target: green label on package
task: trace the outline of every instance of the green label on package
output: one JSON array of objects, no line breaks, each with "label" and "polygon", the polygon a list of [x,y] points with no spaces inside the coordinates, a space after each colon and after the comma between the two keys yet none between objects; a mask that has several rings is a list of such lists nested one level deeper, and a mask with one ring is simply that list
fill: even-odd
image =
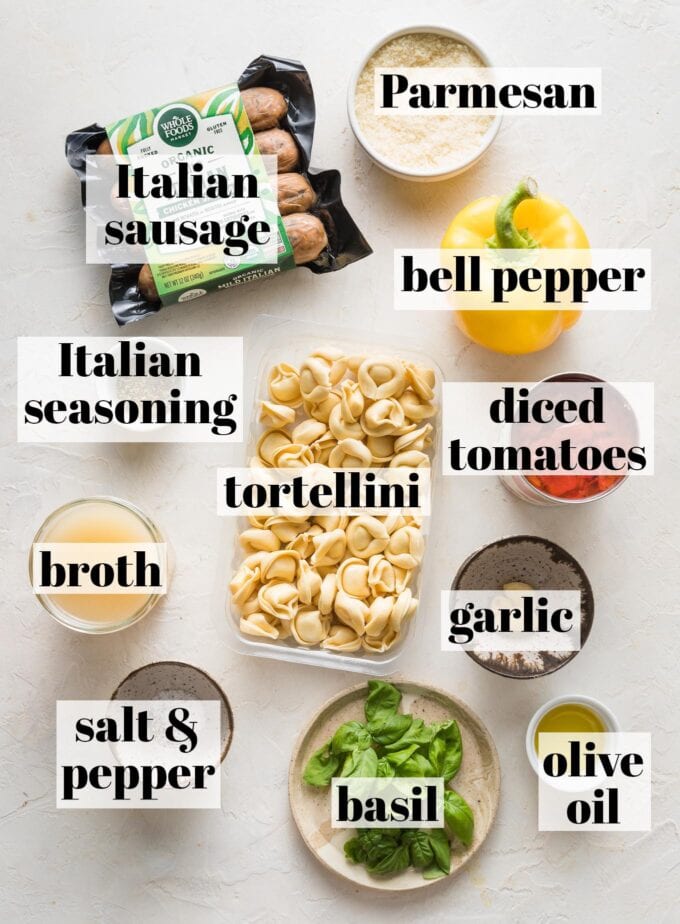
[{"label": "green label on package", "polygon": [[213,221],[221,224],[260,221],[270,225],[272,242],[265,248],[250,243],[247,252],[238,256],[229,255],[216,245],[197,245],[190,251],[167,243],[148,245],[145,249],[161,301],[165,305],[190,300],[217,289],[232,287],[256,278],[272,275],[295,266],[292,249],[283,226],[274,189],[256,145],[253,131],[244,109],[238,85],[231,84],[142,112],[107,126],[106,130],[117,160],[138,167],[151,156],[171,173],[180,163],[201,164],[205,175],[223,171],[226,157],[233,175],[254,176],[257,180],[257,198],[248,199],[248,216],[243,215],[245,198],[136,199],[130,202],[135,217],[151,221]]}]

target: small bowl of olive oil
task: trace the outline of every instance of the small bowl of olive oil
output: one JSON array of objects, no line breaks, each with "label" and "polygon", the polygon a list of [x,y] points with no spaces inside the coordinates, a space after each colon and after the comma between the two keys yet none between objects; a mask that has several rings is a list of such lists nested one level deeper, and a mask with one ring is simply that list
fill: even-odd
[{"label": "small bowl of olive oil", "polygon": [[539,760],[539,734],[544,733],[552,733],[564,735],[584,735],[619,732],[620,728],[617,719],[606,705],[591,697],[575,694],[557,697],[549,701],[537,710],[529,724],[526,735],[526,751],[531,766],[538,775],[543,776]]}]

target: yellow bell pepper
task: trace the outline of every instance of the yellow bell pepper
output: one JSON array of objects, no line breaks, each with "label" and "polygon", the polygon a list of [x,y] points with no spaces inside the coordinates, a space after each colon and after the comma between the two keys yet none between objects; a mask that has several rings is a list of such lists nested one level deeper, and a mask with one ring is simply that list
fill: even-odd
[{"label": "yellow bell pepper", "polygon": [[[457,214],[449,226],[442,240],[441,248],[454,250],[492,248],[505,249],[548,248],[565,249],[590,248],[583,228],[569,210],[556,200],[537,196],[536,182],[528,178],[523,180],[512,193],[504,198],[486,197],[475,200]],[[566,330],[573,326],[580,317],[581,311],[545,309],[457,310],[455,314],[458,327],[473,341],[489,349],[506,354],[524,354],[541,350],[549,346]]]}]

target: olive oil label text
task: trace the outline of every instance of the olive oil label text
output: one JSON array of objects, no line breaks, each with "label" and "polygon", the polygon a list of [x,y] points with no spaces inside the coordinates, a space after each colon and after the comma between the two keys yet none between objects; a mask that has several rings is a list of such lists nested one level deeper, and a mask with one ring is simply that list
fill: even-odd
[{"label": "olive oil label text", "polygon": [[569,831],[578,830],[592,832],[645,831],[651,829],[651,734],[635,732],[567,733],[541,733],[537,737],[537,751],[539,770],[538,829],[544,831]]}]

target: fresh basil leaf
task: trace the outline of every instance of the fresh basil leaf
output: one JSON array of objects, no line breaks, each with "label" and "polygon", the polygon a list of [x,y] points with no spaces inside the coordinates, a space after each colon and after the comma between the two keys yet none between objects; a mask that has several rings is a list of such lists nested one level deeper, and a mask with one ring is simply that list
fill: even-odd
[{"label": "fresh basil leaf", "polygon": [[344,845],[344,852],[346,857],[353,863],[366,863],[366,852],[361,839],[358,835],[346,841]]},{"label": "fresh basil leaf", "polygon": [[364,857],[363,861],[369,871],[390,859],[401,843],[401,831],[397,829],[380,829],[373,828],[361,830],[358,836]]},{"label": "fresh basil leaf", "polygon": [[443,777],[447,783],[458,772],[462,759],[462,742],[459,728],[455,719],[442,723],[438,723],[434,726],[434,734],[428,749],[428,756],[434,770],[434,775]]},{"label": "fresh basil leaf", "polygon": [[423,755],[417,751],[399,766],[399,776],[404,777],[426,777],[437,776],[429,760]]},{"label": "fresh basil leaf", "polygon": [[[396,752],[386,754],[385,756],[388,762],[398,771],[402,764],[418,750],[418,746],[415,743],[401,750]],[[397,775],[401,775],[398,772]]]},{"label": "fresh basil leaf", "polygon": [[434,880],[445,877],[448,874],[444,872],[434,863],[423,870],[423,878],[429,880]]},{"label": "fresh basil leaf", "polygon": [[376,776],[383,778],[391,778],[396,775],[394,769],[385,757],[381,757],[378,761],[377,766]]},{"label": "fresh basil leaf", "polygon": [[367,722],[383,719],[390,715],[396,714],[401,700],[401,692],[391,684],[383,681],[371,680],[368,684],[369,693],[365,703],[365,715]]},{"label": "fresh basil leaf", "polygon": [[415,868],[424,868],[433,862],[434,856],[427,834],[425,831],[411,829],[406,832],[402,840],[409,848],[411,863]]},{"label": "fresh basil leaf", "polygon": [[381,836],[396,841],[400,841],[404,832],[404,829],[394,828],[373,828],[359,829],[361,836],[369,840],[373,837]]},{"label": "fresh basil leaf", "polygon": [[450,836],[458,838],[467,847],[472,842],[474,831],[474,818],[472,809],[464,799],[457,792],[447,789],[444,794],[444,815],[446,828]]},{"label": "fresh basil leaf", "polygon": [[329,785],[340,764],[340,758],[331,752],[331,742],[329,741],[313,754],[306,766],[303,775],[303,779],[307,784],[318,787],[325,787]]},{"label": "fresh basil leaf", "polygon": [[427,834],[429,842],[434,858],[434,862],[444,875],[450,874],[451,853],[450,844],[446,831],[443,829],[428,829]]},{"label": "fresh basil leaf", "polygon": [[361,748],[357,747],[352,753],[347,755],[343,764],[340,777],[376,777],[378,768],[378,758],[376,753],[373,748]]},{"label": "fresh basil leaf", "polygon": [[350,721],[340,726],[336,731],[331,741],[331,748],[334,754],[350,753],[357,749],[362,749],[370,747],[371,743],[371,737],[365,725],[355,721]]},{"label": "fresh basil leaf", "polygon": [[431,740],[434,732],[434,727],[425,725],[422,719],[412,719],[410,726],[405,731],[401,738],[397,739],[392,743],[385,744],[385,751],[397,751],[402,749],[409,745],[414,744],[419,746],[428,744]]},{"label": "fresh basil leaf", "polygon": [[377,863],[367,866],[368,871],[373,875],[380,876],[394,874],[400,872],[409,867],[410,863],[410,856],[408,847],[401,844],[396,844],[393,848],[391,852],[385,854]]},{"label": "fresh basil leaf", "polygon": [[412,715],[394,714],[377,719],[371,720],[368,725],[368,729],[375,743],[387,748],[395,742],[402,738],[408,731],[413,721]]}]

